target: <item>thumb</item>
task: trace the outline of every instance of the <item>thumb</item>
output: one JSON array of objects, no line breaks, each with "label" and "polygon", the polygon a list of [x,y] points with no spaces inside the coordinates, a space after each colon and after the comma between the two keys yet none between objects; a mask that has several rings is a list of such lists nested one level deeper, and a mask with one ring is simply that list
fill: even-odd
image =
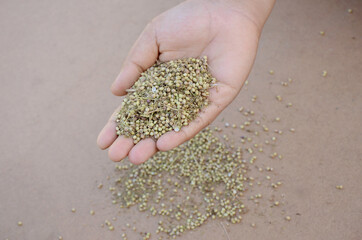
[{"label": "thumb", "polygon": [[114,95],[121,96],[126,94],[126,89],[129,89],[134,83],[139,78],[140,74],[153,65],[156,61],[158,57],[158,47],[156,38],[156,34],[153,23],[149,23],[134,44],[124,62],[120,72],[116,79],[111,86],[111,90]]}]

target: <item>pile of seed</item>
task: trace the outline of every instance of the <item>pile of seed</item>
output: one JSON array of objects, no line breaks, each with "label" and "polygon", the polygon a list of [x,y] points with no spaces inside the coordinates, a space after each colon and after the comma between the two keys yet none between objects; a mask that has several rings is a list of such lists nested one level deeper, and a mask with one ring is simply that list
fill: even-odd
[{"label": "pile of seed", "polygon": [[185,231],[194,229],[202,225],[209,219],[221,218],[226,219],[232,223],[241,222],[242,216],[246,211],[243,201],[249,179],[247,175],[249,169],[246,161],[242,159],[241,148],[236,149],[222,142],[211,129],[207,128],[190,140],[182,145],[167,152],[160,152],[143,164],[138,166],[130,164],[116,165],[119,177],[115,182],[115,186],[111,189],[114,196],[114,203],[119,204],[121,208],[137,205],[139,210],[160,218],[157,233],[165,233],[172,237],[180,236]]},{"label": "pile of seed", "polygon": [[189,58],[165,62],[159,62],[154,65],[141,74],[141,76],[135,83],[132,88],[127,90],[128,94],[123,100],[121,109],[117,116],[116,120],[117,124],[116,131],[118,135],[122,135],[133,138],[134,143],[138,142],[142,139],[150,137],[157,139],[163,134],[173,130],[177,132],[184,126],[188,125],[191,121],[195,119],[202,108],[208,105],[209,89],[216,81],[208,71],[207,58],[203,57],[202,59]]}]

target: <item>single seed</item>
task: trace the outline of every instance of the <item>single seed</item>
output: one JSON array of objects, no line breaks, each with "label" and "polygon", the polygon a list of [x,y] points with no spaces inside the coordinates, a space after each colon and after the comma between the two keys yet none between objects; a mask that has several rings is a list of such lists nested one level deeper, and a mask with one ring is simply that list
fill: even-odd
[{"label": "single seed", "polygon": [[278,101],[282,101],[282,97],[279,95],[277,95],[276,98]]},{"label": "single seed", "polygon": [[326,77],[328,73],[327,72],[325,69],[323,72],[322,70],[322,77]]},{"label": "single seed", "polygon": [[90,210],[90,214],[93,215],[95,214],[95,211],[94,210]]},{"label": "single seed", "polygon": [[353,13],[353,10],[351,9],[346,10],[349,12],[347,13],[351,13],[349,14]]},{"label": "single seed", "polygon": [[22,221],[18,221],[18,226],[23,226],[23,225]]},{"label": "single seed", "polygon": [[269,70],[269,74],[273,75],[274,74],[274,70]]},{"label": "single seed", "polygon": [[77,211],[75,210],[77,209],[73,208],[72,207],[71,212],[75,213]]},{"label": "single seed", "polygon": [[337,185],[336,188],[340,190],[344,189],[343,188],[343,185]]},{"label": "single seed", "polygon": [[319,32],[321,36],[324,36],[325,34],[325,32],[323,31],[321,31]]},{"label": "single seed", "polygon": [[63,240],[63,237],[62,236],[58,236],[58,240]]},{"label": "single seed", "polygon": [[290,222],[291,218],[290,216],[286,216],[285,218],[288,222],[289,220]]}]

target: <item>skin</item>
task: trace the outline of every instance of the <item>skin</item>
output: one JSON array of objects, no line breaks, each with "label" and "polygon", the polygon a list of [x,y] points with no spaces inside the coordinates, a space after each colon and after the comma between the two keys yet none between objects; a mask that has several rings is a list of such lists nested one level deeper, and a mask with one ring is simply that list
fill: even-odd
[{"label": "skin", "polygon": [[152,20],[146,27],[131,49],[118,76],[112,85],[111,89],[112,93],[118,96],[126,95],[126,89],[130,88],[139,77],[141,72],[152,66],[157,60],[166,61],[188,57],[198,57],[207,56],[210,71],[217,80],[217,86],[211,89],[209,98],[210,102],[209,106],[201,111],[198,118],[178,132],[169,132],[163,135],[156,141],[152,139],[145,139],[134,145],[132,140],[123,136],[117,136],[115,132],[117,108],[98,136],[97,143],[101,149],[109,149],[109,158],[114,161],[120,161],[128,156],[131,163],[138,164],[143,163],[158,151],[167,151],[194,137],[198,132],[208,125],[232,102],[239,92],[250,72],[255,59],[259,39],[263,26],[269,15],[274,4],[274,0],[189,0],[163,13]]}]

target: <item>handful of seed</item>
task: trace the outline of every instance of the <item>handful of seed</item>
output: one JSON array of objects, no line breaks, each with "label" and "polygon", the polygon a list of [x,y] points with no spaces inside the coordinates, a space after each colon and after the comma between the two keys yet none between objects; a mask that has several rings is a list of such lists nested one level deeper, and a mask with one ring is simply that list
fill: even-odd
[{"label": "handful of seed", "polygon": [[208,71],[207,58],[206,56],[201,59],[190,58],[171,61],[163,63],[159,62],[154,65],[141,74],[141,76],[135,83],[132,88],[127,90],[128,93],[122,103],[122,107],[116,118],[117,125],[116,129],[117,135],[122,135],[133,138],[134,143],[138,142],[142,139],[150,137],[157,139],[163,134],[173,130],[177,132],[184,126],[188,125],[191,121],[195,119],[202,108],[208,105],[209,89],[216,81]]},{"label": "handful of seed", "polygon": [[207,128],[186,143],[167,152],[159,152],[146,162],[138,166],[130,164],[116,165],[117,171],[121,171],[112,191],[115,198],[113,202],[119,204],[121,208],[130,207],[137,204],[140,211],[147,211],[153,216],[160,217],[157,233],[163,232],[170,236],[175,237],[204,224],[208,219],[223,218],[233,223],[241,222],[242,216],[246,211],[243,201],[243,194],[247,189],[246,184],[252,179],[247,177],[248,165],[241,155],[241,148],[236,149],[221,142],[211,129]]}]

